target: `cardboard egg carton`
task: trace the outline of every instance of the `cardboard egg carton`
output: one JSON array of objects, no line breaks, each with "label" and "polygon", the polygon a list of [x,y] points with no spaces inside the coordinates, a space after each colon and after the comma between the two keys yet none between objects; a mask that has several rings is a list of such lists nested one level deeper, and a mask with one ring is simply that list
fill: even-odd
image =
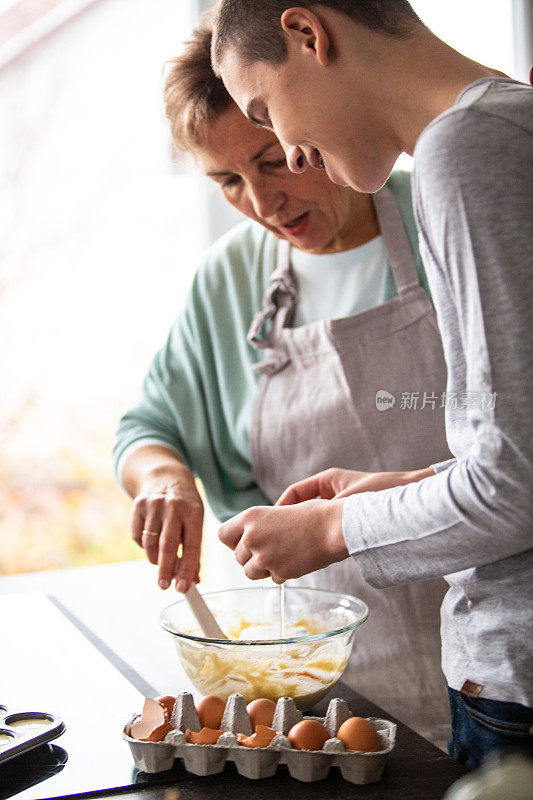
[{"label": "cardboard egg carton", "polygon": [[[325,718],[303,716],[292,698],[284,697],[277,701],[272,728],[279,732],[266,748],[248,748],[238,744],[237,734],[250,735],[253,731],[243,695],[233,694],[228,699],[220,728],[223,732],[215,745],[186,743],[185,730],[200,731],[201,726],[191,693],[178,694],[170,721],[173,727],[162,742],[144,742],[133,739],[124,732],[123,737],[130,746],[137,769],[150,773],[171,769],[176,758],[182,758],[186,769],[195,775],[206,776],[222,772],[227,761],[233,761],[242,776],[252,779],[266,778],[274,775],[279,764],[286,764],[291,777],[304,782],[312,782],[326,778],[332,766],[339,767],[343,778],[351,783],[362,785],[380,780],[388,757],[395,744],[396,724],[384,719],[368,718],[380,737],[382,748],[379,752],[348,752],[336,735],[343,722],[353,716],[344,700],[336,697],[330,701]],[[287,737],[290,728],[303,719],[315,719],[324,725],[331,737],[319,751],[294,750]],[[134,715],[128,725],[139,719],[139,715]]]}]

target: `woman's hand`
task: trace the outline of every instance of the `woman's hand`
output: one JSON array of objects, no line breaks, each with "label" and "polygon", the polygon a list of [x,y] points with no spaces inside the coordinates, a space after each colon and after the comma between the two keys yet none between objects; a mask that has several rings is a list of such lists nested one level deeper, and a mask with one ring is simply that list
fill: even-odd
[{"label": "woman's hand", "polygon": [[[169,449],[156,445],[149,445],[133,452],[126,461],[123,472],[123,484],[130,495],[134,498],[132,518],[132,539],[145,550],[148,560],[155,565],[159,565],[158,584],[163,589],[167,589],[174,578],[176,583],[176,590],[186,593],[193,581],[199,581],[199,564],[204,510],[202,500],[198,492],[193,474]],[[182,545],[182,556],[178,558],[178,548]]]},{"label": "woman's hand", "polygon": [[243,566],[247,577],[254,580],[269,577],[279,584],[291,578],[296,578],[327,566],[349,556],[342,532],[342,513],[343,501],[312,500],[298,505],[283,507],[254,507],[243,512],[225,523],[219,530],[219,539],[234,551],[237,562]]},{"label": "woman's hand", "polygon": [[371,491],[377,491],[418,481],[435,474],[432,468],[428,467],[424,469],[404,472],[385,472],[375,473],[332,468],[319,473],[289,486],[277,501],[278,506],[297,504],[314,498],[341,499],[353,494]]}]

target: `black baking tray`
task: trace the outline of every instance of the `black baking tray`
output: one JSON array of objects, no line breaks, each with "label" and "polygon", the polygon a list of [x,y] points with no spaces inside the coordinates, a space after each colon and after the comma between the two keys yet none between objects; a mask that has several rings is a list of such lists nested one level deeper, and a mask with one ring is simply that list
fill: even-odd
[{"label": "black baking tray", "polygon": [[23,708],[12,708],[0,703],[0,765],[10,760],[59,737],[65,730],[65,725],[62,719],[49,712],[28,710]]}]

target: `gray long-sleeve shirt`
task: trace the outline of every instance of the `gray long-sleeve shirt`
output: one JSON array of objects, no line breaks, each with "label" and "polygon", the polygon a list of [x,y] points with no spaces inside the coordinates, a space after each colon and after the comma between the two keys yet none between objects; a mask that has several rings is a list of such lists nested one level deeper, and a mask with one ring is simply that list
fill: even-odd
[{"label": "gray long-sleeve shirt", "polygon": [[431,123],[422,134],[415,150],[414,199],[421,248],[441,330],[448,369],[446,424],[448,443],[457,460],[433,477],[405,487],[351,496],[344,505],[343,530],[348,548],[370,585],[383,587],[443,574],[450,586],[442,607],[443,669],[451,687],[460,690],[466,680],[482,686],[481,696],[533,706],[533,233],[533,88],[505,79],[485,79],[471,84],[460,94],[454,106]]}]

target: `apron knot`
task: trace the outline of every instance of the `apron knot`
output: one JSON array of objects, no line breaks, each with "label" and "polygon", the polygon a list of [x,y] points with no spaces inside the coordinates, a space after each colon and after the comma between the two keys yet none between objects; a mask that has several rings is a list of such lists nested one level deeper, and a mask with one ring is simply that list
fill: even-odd
[{"label": "apron knot", "polygon": [[247,337],[247,341],[254,349],[265,348],[269,346],[267,338],[263,337],[263,328],[268,321],[274,318],[278,311],[283,309],[283,318],[285,322],[295,308],[297,300],[297,294],[296,289],[292,282],[284,276],[278,276],[273,279],[268,287],[263,300],[263,308],[254,315]]},{"label": "apron knot", "polygon": [[255,372],[261,375],[272,376],[277,373],[280,372],[289,364],[291,360],[287,353],[282,351],[269,349],[266,353],[264,359],[260,362],[252,366]]}]

